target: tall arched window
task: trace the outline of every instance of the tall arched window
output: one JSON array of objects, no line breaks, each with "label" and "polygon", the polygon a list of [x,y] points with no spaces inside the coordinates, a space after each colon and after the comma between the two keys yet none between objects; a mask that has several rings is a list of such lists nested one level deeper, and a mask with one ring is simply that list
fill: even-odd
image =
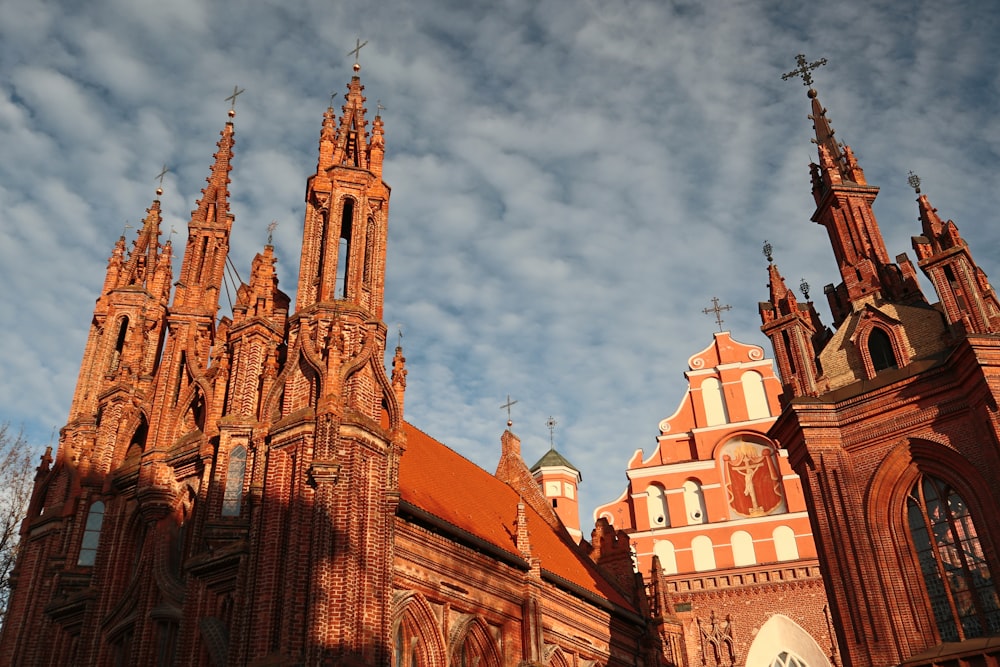
[{"label": "tall arched window", "polygon": [[701,386],[703,402],[708,426],[718,425],[728,423],[728,414],[723,393],[722,383],[716,378],[708,378],[702,382]]},{"label": "tall arched window", "polygon": [[654,545],[654,553],[659,559],[661,568],[664,574],[675,574],[678,572],[675,549],[673,543],[667,540],[657,540]]},{"label": "tall arched window", "polygon": [[756,556],[752,537],[747,531],[736,531],[731,537],[731,545],[735,566],[747,566],[756,564]]},{"label": "tall arched window", "polygon": [[767,398],[761,374],[755,371],[745,371],[741,377],[741,382],[743,389],[749,419],[757,419],[766,418],[771,416]]},{"label": "tall arched window", "polygon": [[711,539],[705,535],[699,535],[692,539],[691,547],[694,564],[696,571],[702,571],[711,570],[716,568],[716,562],[714,552],[714,546]]},{"label": "tall arched window", "polygon": [[646,491],[647,501],[647,512],[651,529],[660,528],[670,526],[669,515],[663,488],[655,484],[651,484]]},{"label": "tall arched window", "polygon": [[122,317],[119,324],[119,328],[114,350],[108,368],[108,372],[112,373],[118,369],[119,364],[126,340],[129,322],[128,317]]},{"label": "tall arched window", "polygon": [[222,516],[239,516],[241,512],[241,507],[246,465],[246,448],[242,445],[232,448],[229,459],[223,503],[221,512]]},{"label": "tall arched window", "polygon": [[96,501],[89,508],[82,541],[78,559],[78,565],[83,566],[93,566],[95,562],[105,510],[105,504],[101,501]]},{"label": "tall arched window", "polygon": [[1000,599],[967,505],[954,488],[937,478],[924,475],[913,486],[907,500],[907,516],[909,528],[937,627],[943,641],[957,641],[968,638],[986,636],[1000,632]]},{"label": "tall arched window", "polygon": [[867,344],[870,357],[872,361],[873,367],[876,373],[882,370],[893,368],[897,368],[899,365],[894,353],[889,335],[882,329],[878,327],[873,327],[869,334]]},{"label": "tall arched window", "polygon": [[786,561],[798,559],[799,555],[796,538],[793,529],[786,525],[782,525],[775,528],[772,534],[777,559],[780,561]]},{"label": "tall arched window", "polygon": [[707,523],[707,514],[704,497],[701,484],[694,480],[686,480],[682,487],[688,525]]},{"label": "tall arched window", "polygon": [[352,225],[354,214],[354,199],[346,198],[343,204],[338,252],[337,269],[337,282],[336,297],[347,299],[348,293],[348,285],[350,274],[350,263],[352,232]]}]

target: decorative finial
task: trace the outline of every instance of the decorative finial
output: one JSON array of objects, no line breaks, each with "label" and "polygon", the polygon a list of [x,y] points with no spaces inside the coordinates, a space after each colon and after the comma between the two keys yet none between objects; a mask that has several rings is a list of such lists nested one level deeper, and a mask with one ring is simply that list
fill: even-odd
[{"label": "decorative finial", "polygon": [[355,60],[353,67],[354,72],[359,72],[361,68],[358,59],[360,51],[363,47],[367,45],[368,41],[361,42],[360,38],[356,39],[356,44],[355,48],[348,52],[348,56],[354,54]]},{"label": "decorative finial", "polygon": [[127,234],[127,230],[131,228],[133,228],[133,226],[129,224],[128,220],[126,220],[123,229],[122,238],[125,238]]},{"label": "decorative finial", "polygon": [[278,221],[272,220],[270,224],[266,228],[268,233],[267,242],[268,246],[272,245],[273,235],[274,230],[278,227]]},{"label": "decorative finial", "polygon": [[762,252],[766,257],[769,264],[773,262],[773,257],[772,253],[773,249],[771,244],[766,240],[765,240],[762,247]]},{"label": "decorative finial", "polygon": [[402,348],[402,344],[403,334],[402,325],[397,325],[398,340],[397,344],[397,348]]},{"label": "decorative finial", "polygon": [[511,416],[511,407],[519,401],[511,400],[510,395],[508,394],[506,403],[500,406],[500,409],[506,409],[508,414],[507,427],[510,428],[513,424]]},{"label": "decorative finial", "polygon": [[550,432],[550,449],[554,450],[554,429],[557,424],[556,420],[551,416],[546,420],[546,426]]},{"label": "decorative finial", "polygon": [[811,89],[813,82],[810,71],[826,64],[827,60],[823,58],[807,64],[806,58],[803,53],[796,56],[798,68],[781,76],[784,81],[797,76],[801,76],[805,86],[809,87],[809,96],[814,97],[816,92]]},{"label": "decorative finial", "polygon": [[228,112],[229,117],[232,118],[235,116],[235,104],[237,97],[245,91],[245,89],[241,89],[237,86],[234,86],[233,93],[228,97],[224,99],[231,102],[230,110]]},{"label": "decorative finial", "polygon": [[178,233],[175,227],[171,225],[171,229],[170,232],[168,236],[168,243],[172,243],[172,238],[174,234]]},{"label": "decorative finial", "polygon": [[805,300],[809,302],[809,296],[810,286],[806,280],[802,278],[799,285],[799,288]]},{"label": "decorative finial", "polygon": [[380,117],[382,111],[386,110],[386,107],[382,105],[380,100],[377,100],[376,109],[377,107],[377,116]]},{"label": "decorative finial", "polygon": [[156,190],[156,195],[161,197],[164,191],[162,187],[163,179],[167,173],[171,172],[164,163],[161,172],[154,179],[159,181],[159,185]]},{"label": "decorative finial", "polygon": [[919,195],[921,192],[920,186],[921,184],[921,179],[913,171],[909,171],[908,182],[911,187],[915,190],[915,193]]},{"label": "decorative finial", "polygon": [[724,321],[721,317],[721,312],[731,310],[731,305],[720,305],[718,297],[713,296],[712,299],[713,307],[709,308],[703,309],[703,313],[708,314],[714,313],[716,318],[717,324],[721,333],[722,329],[722,325]]}]

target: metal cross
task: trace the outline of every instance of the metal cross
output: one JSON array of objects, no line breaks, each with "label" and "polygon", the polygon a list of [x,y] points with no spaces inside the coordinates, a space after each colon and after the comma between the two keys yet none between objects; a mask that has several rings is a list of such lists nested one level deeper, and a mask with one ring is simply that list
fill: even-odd
[{"label": "metal cross", "polygon": [[171,172],[164,163],[161,171],[154,179],[159,181],[160,188],[162,187],[163,179],[167,173]]},{"label": "metal cross", "polygon": [[171,229],[169,235],[168,242],[172,243],[172,239],[173,235],[178,233],[175,227],[171,225]]},{"label": "metal cross", "polygon": [[500,409],[506,409],[508,414],[508,418],[507,425],[509,427],[513,425],[513,422],[511,418],[511,407],[519,401],[513,400],[512,401],[508,393],[506,403],[500,406]]},{"label": "metal cross", "polygon": [[401,324],[400,326],[399,324],[397,328],[398,336],[398,342],[397,347],[402,347],[403,332]]},{"label": "metal cross", "polygon": [[712,301],[714,307],[703,309],[703,313],[708,314],[714,313],[721,333],[722,330],[722,325],[724,321],[721,317],[721,312],[731,310],[731,305],[720,305],[719,298],[713,296]]},{"label": "metal cross", "polygon": [[268,234],[267,241],[267,245],[272,245],[273,233],[279,224],[276,220],[272,220],[270,224],[266,227]]},{"label": "metal cross", "polygon": [[235,107],[235,103],[238,96],[244,92],[245,92],[245,89],[241,89],[237,86],[234,86],[233,94],[224,99],[231,102],[231,111],[234,111]]},{"label": "metal cross", "polygon": [[551,416],[546,420],[546,426],[550,431],[550,448],[554,450],[554,429],[557,424],[556,420]]},{"label": "metal cross", "polygon": [[382,105],[380,100],[377,100],[377,115],[380,116],[382,111],[386,110],[386,107]]},{"label": "metal cross", "polygon": [[807,65],[805,54],[798,54],[795,59],[800,67],[787,73],[782,76],[783,81],[797,76],[801,76],[806,86],[810,88],[813,82],[810,71],[826,64],[827,60],[823,58],[808,64]]},{"label": "metal cross", "polygon": [[358,64],[359,53],[362,48],[367,45],[368,41],[361,42],[360,38],[356,39],[356,44],[355,48],[348,52],[348,55],[354,54],[355,58],[355,64]]},{"label": "metal cross", "polygon": [[134,227],[133,226],[129,224],[129,223],[126,219],[124,226],[122,236],[123,238],[126,237],[128,228],[129,229]]}]

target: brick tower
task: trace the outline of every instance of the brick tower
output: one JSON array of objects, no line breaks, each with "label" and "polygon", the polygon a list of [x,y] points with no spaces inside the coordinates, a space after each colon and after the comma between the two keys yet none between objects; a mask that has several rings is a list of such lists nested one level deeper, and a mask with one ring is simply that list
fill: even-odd
[{"label": "brick tower", "polygon": [[1000,483],[995,472],[1000,464],[1000,424],[996,404],[1000,391],[1000,315],[995,294],[952,221],[942,222],[913,178],[922,230],[913,240],[919,266],[931,280],[940,302],[930,305],[919,288],[913,265],[903,253],[890,262],[871,206],[878,189],[868,184],[850,147],[837,144],[802,57],[799,70],[809,88],[818,155],[811,169],[816,210],[812,220],[826,227],[841,274],[841,283],[824,288],[833,314],[833,331],[822,326],[812,304],[798,304],[774,264],[769,267],[770,300],[759,305],[765,334],[771,338],[784,390],[783,411],[769,434],[789,451],[791,464],[802,480],[845,665],[956,664],[959,658],[1000,654],[984,637],[1000,635],[1000,602],[996,577],[1000,574]]},{"label": "brick tower", "polygon": [[190,219],[180,274],[171,300],[171,243],[160,244],[160,201],[154,201],[130,250],[123,235],[115,244],[95,311],[70,412],[55,460],[44,456],[22,534],[24,546],[0,646],[0,664],[323,664],[348,660],[387,665],[390,654],[394,515],[398,496],[398,460],[403,447],[402,406],[406,370],[398,349],[391,381],[384,367],[386,331],[382,318],[389,187],[382,181],[383,123],[377,115],[369,129],[360,79],[354,74],[338,117],[331,107],[323,118],[316,172],[308,179],[296,314],[289,316],[290,299],[278,289],[273,248],[269,244],[253,261],[249,282],[238,289],[232,317],[217,317],[234,218],[229,209],[229,179],[234,143],[234,121],[225,124],[204,191]]}]

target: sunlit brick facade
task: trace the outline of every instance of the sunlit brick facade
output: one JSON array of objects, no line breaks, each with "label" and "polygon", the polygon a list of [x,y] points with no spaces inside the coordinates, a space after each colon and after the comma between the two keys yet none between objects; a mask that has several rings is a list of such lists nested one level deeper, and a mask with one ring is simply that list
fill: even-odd
[{"label": "sunlit brick facade", "polygon": [[571,536],[524,463],[516,435],[502,433],[500,465],[493,476],[402,420],[407,371],[400,347],[385,370],[386,330],[382,315],[390,189],[382,180],[384,138],[382,118],[367,122],[360,78],[353,76],[339,113],[330,107],[323,118],[316,171],[309,177],[295,309],[277,284],[275,250],[269,245],[253,259],[248,283],[240,285],[231,318],[218,313],[234,218],[228,207],[235,132],[232,120],[223,129],[206,187],[189,222],[180,273],[171,297],[171,241],[160,244],[160,201],[154,201],[131,249],[123,236],[114,247],[90,331],[69,417],[54,459],[47,453],[39,467],[0,645],[0,665],[377,665],[383,667],[684,665],[683,646],[660,580],[646,584],[632,572],[628,536],[601,522],[587,541]]}]

